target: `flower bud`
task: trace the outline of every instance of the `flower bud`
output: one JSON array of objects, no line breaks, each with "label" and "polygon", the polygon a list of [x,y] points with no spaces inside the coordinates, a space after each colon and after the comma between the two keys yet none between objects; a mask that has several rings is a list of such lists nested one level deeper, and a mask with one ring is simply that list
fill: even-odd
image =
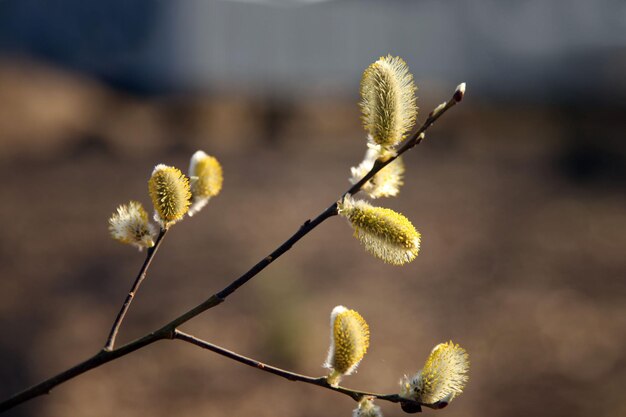
[{"label": "flower bud", "polygon": [[422,370],[418,371],[413,377],[404,376],[401,382],[401,396],[424,404],[435,405],[439,408],[443,408],[457,396],[461,394],[468,379],[467,373],[469,369],[469,356],[464,349],[450,341],[438,345],[433,349]]},{"label": "flower bud", "polygon": [[208,202],[210,198],[218,195],[222,188],[223,178],[222,168],[218,160],[202,151],[195,152],[190,161],[189,173],[192,198],[191,205],[188,212],[189,216],[192,216],[203,208]]},{"label": "flower bud", "polygon": [[154,246],[154,240],[156,233],[156,229],[148,220],[148,216],[141,203],[135,201],[131,201],[127,204],[120,205],[109,220],[109,230],[113,238],[123,243],[134,245],[140,250]]},{"label": "flower bud", "polygon": [[328,383],[332,386],[338,386],[342,376],[352,374],[355,370],[367,351],[369,344],[369,328],[367,324],[360,314],[353,310],[349,310],[342,306],[337,306],[332,310],[330,319],[331,329],[331,342],[327,358],[324,366],[332,371],[327,378]]},{"label": "flower bud", "polygon": [[388,55],[381,58],[372,64],[364,71],[360,86],[362,118],[364,126],[372,141],[386,148],[390,148],[402,141],[407,133],[414,125],[417,114],[417,107],[415,103],[415,94],[416,86],[406,64],[401,58]]},{"label": "flower bud", "polygon": [[155,220],[159,222],[164,229],[179,221],[187,212],[189,208],[191,195],[190,190],[189,181],[179,169],[161,164],[159,164],[154,169],[148,183],[149,193],[155,209]]},{"label": "flower bud", "polygon": [[462,101],[465,95],[466,83],[462,83],[457,86],[457,87],[453,96],[453,99],[458,103]]},{"label": "flower bud", "polygon": [[354,229],[354,233],[364,246],[366,250],[376,257],[390,264],[401,265],[415,259],[418,254],[420,246],[420,235],[411,223],[405,216],[390,209],[372,206],[367,202],[360,200],[353,200],[350,196],[346,196],[343,200],[338,203],[338,213],[348,219]]}]

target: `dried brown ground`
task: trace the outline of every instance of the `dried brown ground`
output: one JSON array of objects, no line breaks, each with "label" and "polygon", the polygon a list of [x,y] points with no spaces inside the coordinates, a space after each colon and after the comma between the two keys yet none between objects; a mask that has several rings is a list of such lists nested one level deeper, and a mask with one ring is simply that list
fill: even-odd
[{"label": "dried brown ground", "polygon": [[[433,345],[450,339],[466,347],[472,358],[471,379],[465,393],[443,411],[425,411],[444,416],[625,416],[626,357],[626,220],[624,119],[617,110],[540,107],[479,102],[471,96],[434,128],[426,141],[407,156],[407,181],[399,198],[379,202],[409,216],[423,235],[423,247],[417,261],[400,268],[383,264],[364,252],[343,219],[330,219],[221,306],[185,325],[184,330],[260,360],[307,374],[321,375],[328,342],[328,314],[339,303],[358,310],[371,325],[372,347],[356,375],[346,378],[345,386],[383,392],[396,392],[401,375],[418,370]],[[144,256],[109,239],[105,222],[117,204],[136,198],[148,205],[146,181],[153,165],[160,162],[186,167],[189,155],[198,147],[220,158],[225,170],[225,189],[201,214],[176,226],[169,235],[123,327],[120,342],[132,340],[196,304],[243,272],[346,190],[348,169],[360,160],[365,148],[354,99],[334,98],[272,103],[242,95],[147,100],[115,94],[92,82],[49,70],[3,65],[0,71],[0,220],[0,397],[6,397],[97,352]],[[84,375],[9,413],[16,416],[348,416],[355,404],[349,399],[315,387],[285,381],[178,342],[162,342]],[[437,92],[419,104],[425,110],[445,97]],[[385,416],[403,416],[398,406],[384,403]]]}]

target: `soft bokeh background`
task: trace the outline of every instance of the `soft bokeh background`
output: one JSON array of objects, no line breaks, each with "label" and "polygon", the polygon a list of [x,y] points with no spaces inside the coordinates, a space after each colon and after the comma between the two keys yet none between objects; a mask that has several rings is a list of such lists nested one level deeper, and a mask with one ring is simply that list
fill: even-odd
[{"label": "soft bokeh background", "polygon": [[[471,379],[465,393],[444,410],[424,412],[444,416],[626,416],[626,193],[626,4],[620,0],[430,1],[157,1],[1,0],[0,9],[0,283],[0,397],[7,397],[92,355],[100,348],[144,255],[109,239],[106,221],[117,205],[135,198],[149,205],[145,181],[159,161],[186,169],[191,152],[201,148],[223,161],[225,189],[201,214],[176,226],[170,233],[121,331],[121,343],[154,329],[224,287],[347,189],[349,168],[359,162],[366,148],[357,106],[360,71],[387,52],[405,57],[419,85],[420,120],[462,81],[468,82],[467,99],[432,129],[427,141],[406,156],[408,178],[399,198],[379,202],[407,214],[423,234],[423,247],[417,261],[398,269],[366,255],[342,219],[330,219],[221,306],[184,325],[184,330],[260,360],[311,375],[321,375],[328,342],[328,314],[338,303],[359,310],[372,327],[372,348],[356,375],[344,379],[347,387],[394,393],[401,375],[419,370],[433,345],[450,339],[467,348],[472,358]],[[349,398],[263,373],[181,343],[164,341],[84,375],[7,414],[14,416],[349,416],[354,404]],[[384,403],[385,416],[403,416],[398,406]]]}]

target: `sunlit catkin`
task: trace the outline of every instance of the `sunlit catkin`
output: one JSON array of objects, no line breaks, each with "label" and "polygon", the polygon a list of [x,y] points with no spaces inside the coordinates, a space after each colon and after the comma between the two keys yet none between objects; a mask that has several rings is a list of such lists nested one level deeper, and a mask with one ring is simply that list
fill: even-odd
[{"label": "sunlit catkin", "polygon": [[330,322],[331,328],[331,340],[328,355],[324,366],[332,371],[327,378],[328,383],[333,386],[338,386],[343,375],[349,375],[354,372],[367,351],[369,344],[369,328],[367,324],[360,314],[353,310],[349,310],[342,306],[337,306],[332,310]]},{"label": "sunlit catkin", "polygon": [[148,215],[142,205],[136,201],[131,201],[127,204],[120,205],[109,219],[109,230],[113,238],[123,243],[136,246],[139,250],[154,246],[154,240],[156,233],[156,227],[148,221]]},{"label": "sunlit catkin", "polygon": [[192,198],[191,205],[188,212],[189,216],[192,216],[199,211],[208,203],[209,199],[219,194],[221,190],[223,182],[223,175],[222,168],[217,159],[200,150],[194,153],[190,161],[189,173]]},{"label": "sunlit catkin", "polygon": [[340,215],[347,218],[354,230],[354,234],[362,243],[367,251],[376,257],[390,264],[399,265],[412,261],[417,257],[420,246],[420,235],[409,220],[401,214],[387,208],[375,207],[362,200],[355,200],[347,196],[338,203],[338,211]]},{"label": "sunlit catkin", "polygon": [[411,377],[405,376],[401,382],[401,395],[406,398],[414,400],[424,404],[432,404],[442,401],[448,403],[457,396],[461,394],[468,379],[469,363],[469,356],[464,349],[451,342],[438,344],[432,351],[423,368]]},{"label": "sunlit catkin", "polygon": [[148,183],[149,193],[155,209],[155,218],[161,225],[165,229],[181,219],[188,211],[190,204],[191,195],[189,181],[187,178],[179,169],[161,164],[159,164],[154,169]]},{"label": "sunlit catkin", "polygon": [[365,130],[369,133],[370,141],[389,149],[404,139],[407,132],[412,128],[415,123],[417,112],[415,93],[416,87],[413,81],[413,77],[406,64],[401,58],[388,55],[381,58],[372,64],[364,71],[360,86],[362,119]]}]

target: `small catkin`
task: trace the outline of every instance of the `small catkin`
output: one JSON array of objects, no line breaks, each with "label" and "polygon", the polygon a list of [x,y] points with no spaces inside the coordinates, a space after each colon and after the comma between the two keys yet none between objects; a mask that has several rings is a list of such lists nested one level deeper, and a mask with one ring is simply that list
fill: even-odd
[{"label": "small catkin", "polygon": [[368,396],[362,398],[359,402],[357,408],[353,409],[352,417],[383,417],[383,414],[379,406],[374,404],[374,397]]},{"label": "small catkin", "polygon": [[120,205],[109,219],[109,230],[113,238],[123,243],[136,246],[139,250],[154,246],[154,240],[156,232],[154,225],[149,222],[148,215],[142,205],[136,201],[130,201],[129,203]]},{"label": "small catkin", "polygon": [[451,342],[438,344],[430,354],[423,368],[412,377],[405,376],[401,382],[401,395],[406,398],[414,400],[424,404],[432,404],[442,401],[449,402],[457,396],[461,394],[469,378],[467,374],[469,370],[469,356],[464,349],[450,341]]},{"label": "small catkin", "polygon": [[218,160],[202,151],[195,152],[190,161],[189,174],[192,199],[188,214],[192,216],[203,208],[211,198],[219,194],[222,188],[223,180],[223,170]]},{"label": "small catkin", "polygon": [[[363,185],[361,190],[366,193],[372,198],[388,197],[395,196],[399,193],[399,189],[403,184],[403,178],[405,167],[401,156],[383,168],[372,178]],[[351,167],[351,172],[350,183],[355,184],[361,180],[372,168],[379,154],[376,149],[369,148],[362,162],[356,167]]]},{"label": "small catkin", "polygon": [[328,377],[328,383],[336,387],[343,375],[349,375],[354,372],[366,353],[369,346],[369,328],[367,324],[360,314],[354,310],[350,310],[342,306],[336,306],[331,313],[331,342],[327,359],[324,366],[332,371]]},{"label": "small catkin", "polygon": [[375,207],[362,200],[353,200],[350,196],[346,196],[343,200],[338,203],[338,210],[340,215],[346,217],[353,227],[355,235],[361,242],[367,251],[376,257],[390,264],[399,265],[412,261],[417,257],[420,246],[420,234],[406,217],[388,208]]},{"label": "small catkin", "polygon": [[189,209],[191,196],[189,181],[187,177],[177,168],[159,164],[154,169],[148,183],[149,193],[155,209],[155,218],[161,225],[165,229],[183,218]]}]

